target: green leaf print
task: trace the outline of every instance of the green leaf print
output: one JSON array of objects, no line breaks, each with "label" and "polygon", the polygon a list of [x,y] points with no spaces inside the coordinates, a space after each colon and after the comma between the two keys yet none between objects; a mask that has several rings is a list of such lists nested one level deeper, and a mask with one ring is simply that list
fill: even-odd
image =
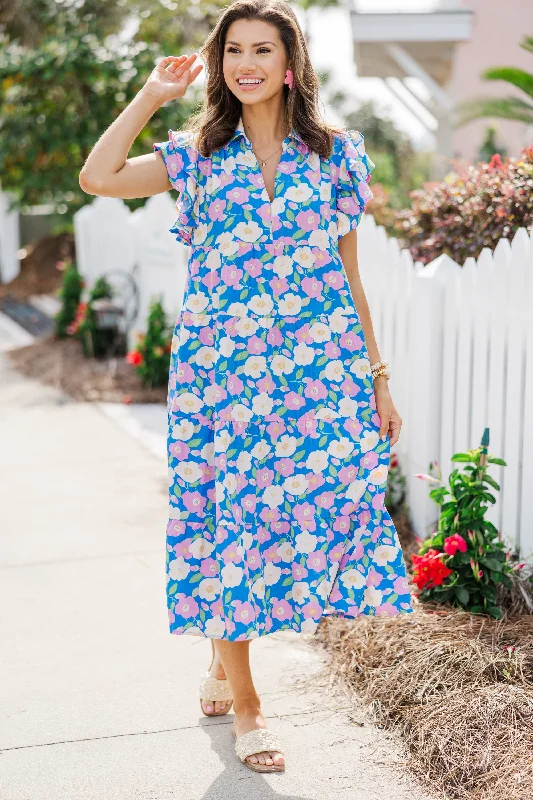
[{"label": "green leaf print", "polygon": [[316,364],[317,366],[321,366],[327,363],[329,360],[328,356],[324,355],[323,355],[316,360]]},{"label": "green leaf print", "polygon": [[241,300],[243,300],[248,296],[249,292],[249,289],[246,288],[242,290],[239,296],[240,301]]},{"label": "green leaf print", "polygon": [[194,583],[201,581],[203,577],[202,573],[198,572],[189,577],[189,582]]},{"label": "green leaf print", "polygon": [[292,458],[293,461],[298,461],[305,457],[306,455],[306,450],[302,450],[294,454]]},{"label": "green leaf print", "polygon": [[282,587],[288,586],[293,584],[294,582],[294,578],[293,580],[292,576],[288,576],[282,583]]},{"label": "green leaf print", "polygon": [[190,449],[193,449],[198,447],[202,444],[202,440],[199,436],[198,438],[188,441],[187,444]]},{"label": "green leaf print", "polygon": [[[224,229],[226,229],[235,225],[235,217],[231,216],[229,216],[226,220],[224,224]],[[229,208],[226,210],[229,211]]]},{"label": "green leaf print", "polygon": [[177,583],[173,583],[169,588],[168,590],[168,594],[171,595],[175,594],[177,590]]}]

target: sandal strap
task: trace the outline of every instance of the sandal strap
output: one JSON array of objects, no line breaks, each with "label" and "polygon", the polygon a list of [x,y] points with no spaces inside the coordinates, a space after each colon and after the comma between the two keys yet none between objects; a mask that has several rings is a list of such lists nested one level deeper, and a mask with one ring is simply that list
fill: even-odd
[{"label": "sandal strap", "polygon": [[205,672],[200,684],[200,700],[224,700],[228,701],[233,699],[233,697],[230,684],[228,679],[217,679],[210,675],[208,671]]},{"label": "sandal strap", "polygon": [[235,748],[237,755],[242,762],[249,756],[265,751],[275,751],[282,752],[280,743],[275,733],[268,729],[255,729],[239,737],[236,741]]}]

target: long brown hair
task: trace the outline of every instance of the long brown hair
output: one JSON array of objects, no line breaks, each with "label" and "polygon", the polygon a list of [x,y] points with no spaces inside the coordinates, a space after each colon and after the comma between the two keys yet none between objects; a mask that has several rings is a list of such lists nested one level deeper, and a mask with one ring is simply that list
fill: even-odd
[{"label": "long brown hair", "polygon": [[210,157],[213,151],[226,145],[235,131],[241,114],[242,105],[226,84],[223,73],[223,55],[228,27],[238,19],[258,19],[274,25],[280,34],[294,78],[292,90],[284,83],[285,105],[285,126],[287,131],[295,130],[311,150],[326,158],[331,155],[333,144],[333,134],[342,130],[323,121],[318,109],[318,97],[319,81],[311,63],[304,36],[293,9],[285,0],[237,0],[222,11],[214,28],[199,51],[204,61],[207,75],[205,90],[205,102],[203,108],[190,118],[186,129],[195,132],[197,149],[205,157]]}]

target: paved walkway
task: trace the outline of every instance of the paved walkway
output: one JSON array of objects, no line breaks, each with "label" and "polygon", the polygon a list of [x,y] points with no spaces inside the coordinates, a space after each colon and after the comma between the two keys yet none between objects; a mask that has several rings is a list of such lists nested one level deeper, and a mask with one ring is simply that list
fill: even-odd
[{"label": "paved walkway", "polygon": [[[320,656],[303,637],[283,633],[266,636],[252,644],[252,660],[269,725],[280,733],[286,748],[287,772],[283,775],[259,776],[242,766],[234,755],[230,716],[208,719],[201,714],[197,697],[198,676],[208,663],[210,644],[201,638],[170,636],[167,629],[164,565],[164,535],[166,520],[166,465],[156,421],[146,425],[147,412],[137,409],[115,421],[103,406],[75,403],[59,393],[20,376],[9,367],[0,349],[0,639],[2,646],[0,729],[0,797],[4,800],[167,800],[245,800],[283,798],[290,800],[430,800],[403,775],[401,752],[391,737],[373,726],[342,697],[333,698],[318,688]],[[138,433],[148,429],[148,440]]]}]

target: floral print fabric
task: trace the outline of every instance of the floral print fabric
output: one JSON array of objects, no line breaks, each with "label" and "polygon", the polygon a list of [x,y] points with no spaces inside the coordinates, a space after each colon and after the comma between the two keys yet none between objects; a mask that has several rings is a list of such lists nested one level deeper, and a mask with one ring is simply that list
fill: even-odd
[{"label": "floral print fabric", "polygon": [[167,594],[170,632],[242,641],[285,628],[313,633],[323,615],[393,615],[412,611],[404,561],[394,525],[384,503],[391,442],[378,439],[379,422],[364,335],[338,249],[338,239],[357,225],[372,193],[367,183],[374,165],[365,152],[362,134],[351,130],[336,136],[332,156],[325,160],[310,150],[295,131],[284,140],[271,203],[258,162],[240,120],[232,140],[206,159],[199,154],[190,131],[169,131],[168,141],[153,145],[162,154],[172,186],[179,191],[177,220],[171,230],[179,241],[191,246],[185,294],[174,331],[168,389],[169,520],[167,530]]}]

